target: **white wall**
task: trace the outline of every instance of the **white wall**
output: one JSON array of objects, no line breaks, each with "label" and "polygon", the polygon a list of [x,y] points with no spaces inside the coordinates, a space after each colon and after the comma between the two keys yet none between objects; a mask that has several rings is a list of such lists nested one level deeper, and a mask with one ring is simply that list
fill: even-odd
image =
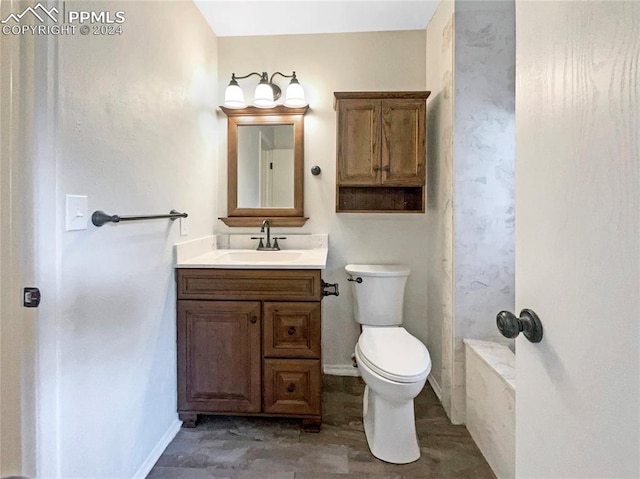
[{"label": "white wall", "polygon": [[[425,342],[427,336],[425,239],[427,232],[426,214],[335,214],[336,123],[332,92],[336,91],[425,90],[425,31],[346,34],[301,35],[253,37],[228,37],[219,39],[220,98],[233,72],[240,75],[255,71],[290,73],[295,70],[310,103],[310,110],[305,117],[304,212],[310,219],[303,228],[277,230],[281,232],[305,232],[328,233],[330,246],[327,268],[322,274],[326,282],[340,282],[340,297],[330,297],[323,299],[323,360],[326,367],[344,367],[348,372],[359,330],[352,316],[351,293],[343,267],[349,263],[404,263],[410,265],[413,272],[408,281],[405,302],[405,324],[410,331]],[[222,180],[218,194],[218,216],[226,216],[226,183]],[[226,117],[220,112],[221,159],[226,157]],[[240,82],[249,103],[258,77]],[[229,229],[219,221],[215,229],[219,232],[255,231],[236,228]],[[226,178],[226,162],[220,161],[218,173],[220,178]],[[312,165],[319,165],[323,172],[318,176],[310,175]],[[287,86],[282,79],[276,78],[276,83]]]},{"label": "white wall", "polygon": [[257,128],[241,126],[238,129],[238,142],[237,159],[238,185],[242,185],[238,189],[237,206],[243,208],[252,208],[260,204],[260,200],[259,175],[255,173],[259,171],[260,165],[257,159],[260,157],[261,143],[261,137],[260,132]]},{"label": "white wall", "polygon": [[58,477],[127,478],[143,472],[154,449],[177,426],[176,401],[175,291],[172,245],[179,240],[179,224],[164,220],[89,227],[86,231],[64,232],[64,194],[80,194],[89,196],[89,212],[100,209],[112,214],[158,214],[175,208],[189,213],[190,237],[200,237],[212,234],[215,211],[217,137],[215,111],[217,88],[217,40],[192,2],[91,2],[66,2],[67,9],[126,11],[122,36],[60,36],[58,48],[58,122],[56,170],[58,217],[58,288],[59,420]]},{"label": "white wall", "polygon": [[294,203],[294,195],[292,186],[294,182],[293,174],[294,170],[294,158],[293,149],[290,148],[286,149],[272,149],[272,207],[290,208]]}]

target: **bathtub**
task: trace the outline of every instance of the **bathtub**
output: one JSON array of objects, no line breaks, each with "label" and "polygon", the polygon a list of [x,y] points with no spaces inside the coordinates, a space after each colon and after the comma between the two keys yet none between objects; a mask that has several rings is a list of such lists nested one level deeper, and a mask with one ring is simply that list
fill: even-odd
[{"label": "bathtub", "polygon": [[515,478],[515,353],[508,347],[500,343],[465,338],[466,394],[466,427],[494,472],[499,479]]}]

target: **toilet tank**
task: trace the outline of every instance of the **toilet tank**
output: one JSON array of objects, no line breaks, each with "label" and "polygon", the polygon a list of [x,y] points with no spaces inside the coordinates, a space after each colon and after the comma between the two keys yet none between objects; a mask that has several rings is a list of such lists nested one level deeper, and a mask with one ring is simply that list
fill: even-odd
[{"label": "toilet tank", "polygon": [[[352,287],[354,316],[357,322],[364,325],[379,326],[389,326],[400,325],[403,320],[403,304],[405,285],[410,272],[408,267],[401,265],[366,265],[348,264],[345,269],[351,279],[356,280],[351,282]],[[361,282],[356,278],[361,278]]]}]

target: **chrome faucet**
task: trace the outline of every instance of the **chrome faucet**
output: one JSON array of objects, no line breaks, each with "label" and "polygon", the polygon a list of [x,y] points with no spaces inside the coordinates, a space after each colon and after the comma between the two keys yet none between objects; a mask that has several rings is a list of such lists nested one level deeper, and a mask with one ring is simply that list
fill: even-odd
[{"label": "chrome faucet", "polygon": [[260,239],[257,249],[259,251],[276,251],[280,250],[278,242],[279,239],[286,239],[286,237],[274,237],[273,246],[271,243],[271,231],[270,233],[271,224],[269,219],[265,219],[262,223],[260,231],[262,233],[266,232],[266,243],[267,244],[263,243],[264,236],[256,237],[252,237],[252,239]]}]

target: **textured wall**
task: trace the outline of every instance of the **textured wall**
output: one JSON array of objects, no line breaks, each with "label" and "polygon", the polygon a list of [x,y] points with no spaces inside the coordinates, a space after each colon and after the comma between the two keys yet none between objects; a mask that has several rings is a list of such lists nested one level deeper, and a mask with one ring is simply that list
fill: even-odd
[{"label": "textured wall", "polygon": [[451,418],[455,423],[464,422],[465,396],[464,389],[465,379],[463,338],[473,338],[504,340],[495,326],[495,314],[502,309],[514,310],[515,191],[514,175],[515,159],[515,1],[473,2],[461,1],[455,5],[454,144],[454,255],[455,259],[454,352],[454,371]]},{"label": "textured wall", "polygon": [[428,102],[427,139],[427,220],[429,225],[426,238],[428,327],[427,344],[432,360],[431,384],[439,394],[448,412],[450,408],[452,343],[453,329],[453,119],[453,20],[454,2],[447,1],[440,3],[426,30],[427,88],[432,92]]},{"label": "textured wall", "polygon": [[[340,297],[328,297],[323,300],[323,361],[325,366],[336,372],[353,372],[350,358],[359,334],[358,326],[353,319],[350,284],[346,280],[345,265],[349,263],[402,263],[410,265],[412,273],[408,280],[405,298],[405,325],[409,331],[425,342],[427,334],[427,311],[426,288],[427,266],[424,241],[428,230],[426,214],[339,214],[335,213],[336,114],[333,108],[333,91],[425,90],[425,31],[407,31],[347,34],[293,35],[254,37],[228,37],[219,39],[220,91],[221,98],[232,73],[243,74],[253,71],[296,71],[311,107],[305,118],[304,211],[310,219],[303,228],[275,229],[285,236],[287,231],[329,233],[329,254],[327,268],[322,274],[326,282],[340,282]],[[226,216],[226,183],[223,179],[218,195],[218,216]],[[220,114],[221,145],[220,159],[226,158],[226,116]],[[256,232],[256,229],[228,228],[218,221],[217,232]],[[249,102],[256,83],[253,79],[242,82]],[[318,176],[310,175],[310,167],[318,164],[323,172]],[[221,160],[219,177],[226,178],[226,162]],[[275,78],[280,85],[286,84]]]},{"label": "textured wall", "polygon": [[[64,194],[83,194],[89,197],[89,212],[100,208],[111,214],[147,214],[167,212],[173,208],[189,212],[192,238],[212,233],[215,207],[217,138],[214,109],[217,102],[217,40],[192,2],[91,2],[66,2],[67,10],[125,10],[126,20],[122,36],[63,36],[59,37],[58,147],[56,163],[57,200],[60,212],[64,211]],[[172,247],[178,241],[179,223],[166,220],[128,223],[65,233],[63,214],[58,221],[58,317],[57,321],[59,424],[56,477],[127,478],[139,474],[156,447],[177,424],[176,405],[175,293]]]},{"label": "textured wall", "polygon": [[429,104],[428,143],[428,212],[429,226],[427,238],[428,272],[428,346],[434,361],[430,380],[441,397],[445,409],[454,423],[463,423],[465,411],[465,379],[463,338],[491,339],[504,342],[495,326],[495,314],[502,309],[513,310],[514,300],[514,77],[515,73],[514,2],[464,2],[442,1],[427,28],[427,87],[434,92]]}]

